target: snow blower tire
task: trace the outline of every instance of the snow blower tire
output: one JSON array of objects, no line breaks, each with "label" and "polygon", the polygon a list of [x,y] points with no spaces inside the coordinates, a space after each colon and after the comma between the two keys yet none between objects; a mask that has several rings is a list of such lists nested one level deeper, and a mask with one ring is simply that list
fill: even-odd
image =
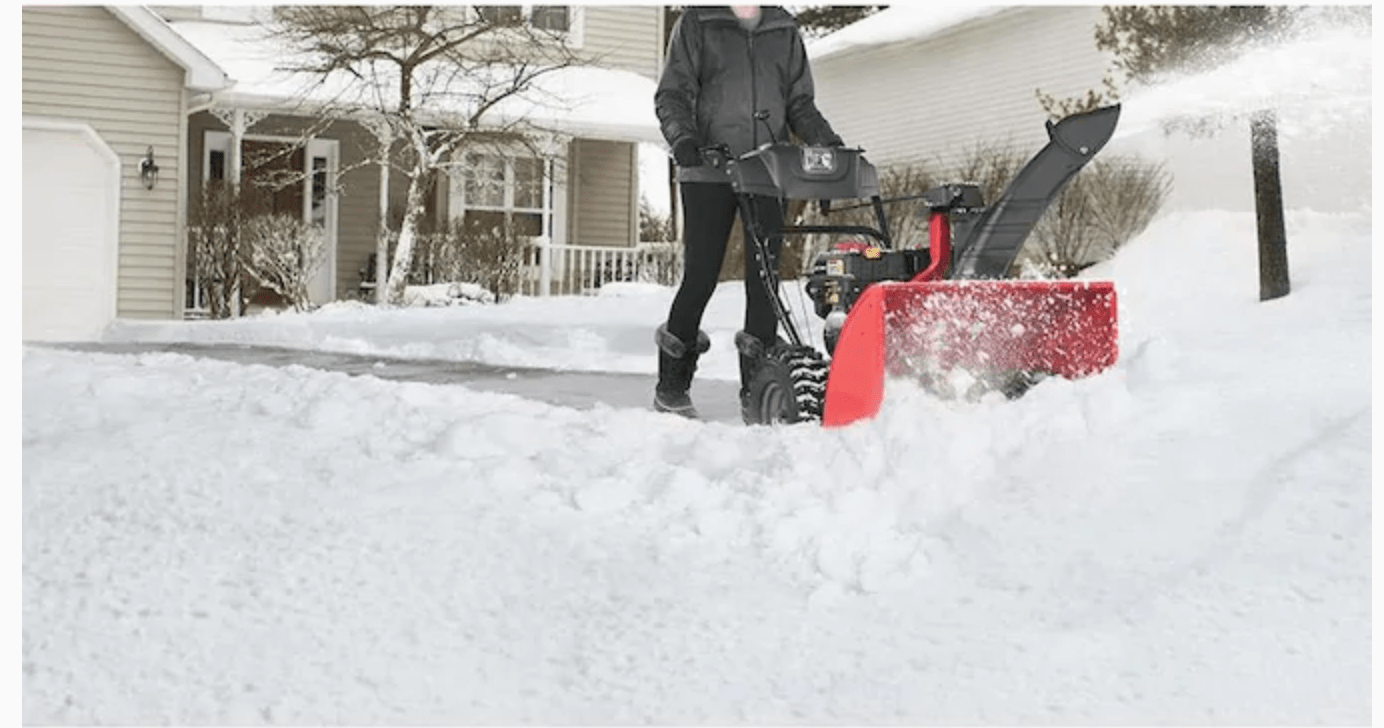
[{"label": "snow blower tire", "polygon": [[828,366],[819,352],[808,346],[776,345],[766,352],[750,380],[742,407],[742,414],[746,424],[792,424],[821,421]]}]

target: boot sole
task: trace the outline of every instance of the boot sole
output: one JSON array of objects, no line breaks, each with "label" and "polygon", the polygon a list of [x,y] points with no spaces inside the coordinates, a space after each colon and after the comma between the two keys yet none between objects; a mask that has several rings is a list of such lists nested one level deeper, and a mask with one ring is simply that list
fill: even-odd
[{"label": "boot sole", "polygon": [[690,405],[679,407],[668,406],[655,399],[653,406],[654,410],[658,412],[678,415],[690,419],[699,419],[698,413],[694,406]]}]

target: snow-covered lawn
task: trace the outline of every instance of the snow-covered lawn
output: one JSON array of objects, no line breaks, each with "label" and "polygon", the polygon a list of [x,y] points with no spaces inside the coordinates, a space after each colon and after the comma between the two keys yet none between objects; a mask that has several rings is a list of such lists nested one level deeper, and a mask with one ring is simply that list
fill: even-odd
[{"label": "snow-covered lawn", "polygon": [[[1209,212],[1168,215],[1092,276],[1115,279],[1120,293],[1122,358],[1114,369],[1083,381],[1046,381],[1019,401],[944,402],[897,382],[879,418],[844,429],[741,427],[622,409],[574,410],[471,389],[153,354],[130,356],[23,347],[23,718],[26,723],[878,723],[1363,723],[1371,719],[1371,223],[1369,215],[1289,214],[1292,296],[1258,303],[1253,217]],[[325,350],[630,372],[653,372],[652,329],[666,313],[670,289],[620,286],[597,298],[520,299],[505,304],[399,310],[347,306],[228,322],[122,323],[111,341],[251,342]],[[742,291],[727,283],[705,321],[714,343],[701,373],[731,380]]]}]

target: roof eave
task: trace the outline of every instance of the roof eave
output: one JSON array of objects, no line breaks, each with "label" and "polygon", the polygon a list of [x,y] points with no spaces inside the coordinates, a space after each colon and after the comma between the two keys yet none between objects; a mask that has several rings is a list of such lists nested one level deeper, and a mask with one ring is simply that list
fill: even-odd
[{"label": "roof eave", "polygon": [[229,87],[231,82],[224,70],[179,34],[154,12],[143,6],[108,5],[104,7],[172,61],[185,70],[184,86],[195,92],[215,92]]}]

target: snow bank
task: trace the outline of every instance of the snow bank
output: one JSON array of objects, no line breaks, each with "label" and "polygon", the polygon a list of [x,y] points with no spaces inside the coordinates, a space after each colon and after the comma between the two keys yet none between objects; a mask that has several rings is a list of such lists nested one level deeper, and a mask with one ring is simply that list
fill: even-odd
[{"label": "snow bank", "polygon": [[[1121,362],[1110,372],[1078,382],[1046,381],[1019,401],[943,402],[896,382],[879,418],[846,429],[739,427],[607,407],[585,412],[467,389],[156,355],[117,356],[26,347],[23,354],[24,708],[25,722],[244,723],[900,722],[904,723],[1363,722],[1370,713],[1371,226],[1367,217],[1296,214],[1288,219],[1295,292],[1281,301],[1257,303],[1252,217],[1209,212],[1165,217],[1096,274],[1116,279],[1121,298]],[[529,350],[561,349],[624,366],[610,341],[650,347],[648,320],[666,311],[667,291],[629,289],[585,299],[526,299],[503,305],[284,315],[243,322],[138,328],[153,338],[215,330],[217,338],[434,351],[458,346],[454,328],[532,337]],[[724,292],[706,321],[717,332],[735,327],[740,305]],[[551,342],[550,319],[587,322],[587,339]]]}]

